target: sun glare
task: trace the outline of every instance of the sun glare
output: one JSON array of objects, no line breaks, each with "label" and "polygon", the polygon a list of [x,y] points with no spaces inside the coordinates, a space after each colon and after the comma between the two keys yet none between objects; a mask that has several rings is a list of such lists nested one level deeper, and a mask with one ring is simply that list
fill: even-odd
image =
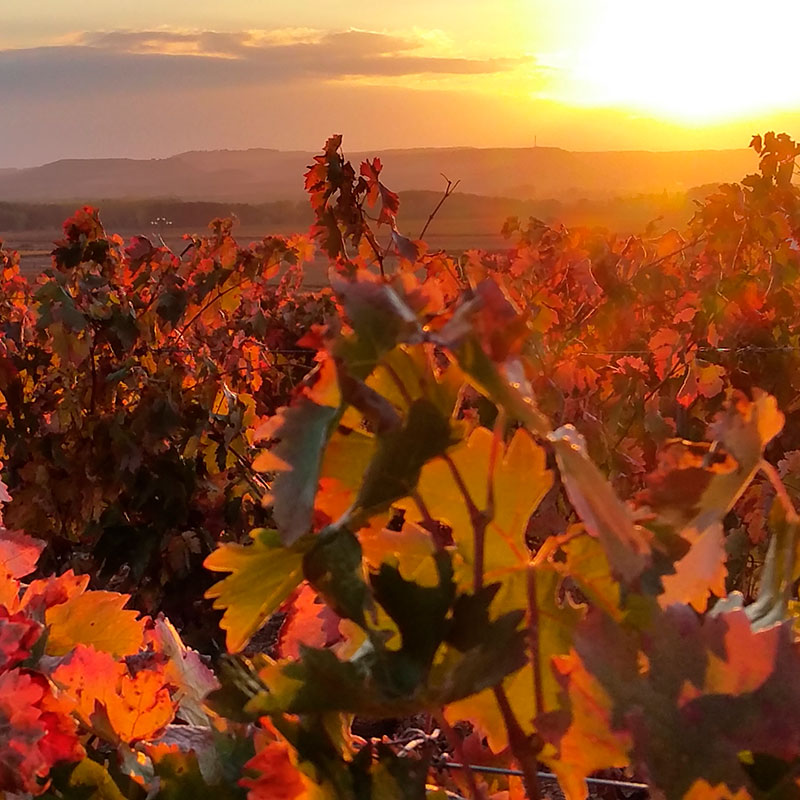
[{"label": "sun glare", "polygon": [[735,0],[673,0],[659,3],[652,0],[599,0],[592,10],[596,18],[576,56],[572,73],[572,101],[585,106],[621,106],[691,124],[722,121],[756,113],[800,106],[800,82],[797,78],[796,42],[800,25],[800,0],[765,0],[757,4]]}]

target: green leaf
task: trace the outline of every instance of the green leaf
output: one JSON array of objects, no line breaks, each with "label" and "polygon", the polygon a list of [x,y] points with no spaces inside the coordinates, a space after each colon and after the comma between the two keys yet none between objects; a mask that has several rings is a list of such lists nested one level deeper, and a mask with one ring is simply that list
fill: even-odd
[{"label": "green leaf", "polygon": [[362,576],[362,550],[357,538],[348,529],[341,527],[328,527],[315,538],[313,546],[305,556],[303,562],[303,571],[306,578],[337,614],[354,621],[362,627],[366,628],[365,609],[370,602],[369,590]]},{"label": "green leaf", "polygon": [[453,443],[449,421],[434,404],[425,399],[418,399],[411,403],[407,417],[400,428],[386,432],[379,436],[375,454],[368,468],[356,502],[356,508],[371,515],[387,508],[395,501],[408,495],[416,487],[422,468],[428,461],[441,454]]},{"label": "green leaf", "polygon": [[339,299],[355,332],[355,336],[340,340],[337,345],[337,354],[346,362],[348,369],[354,376],[363,379],[371,372],[384,353],[388,352],[401,342],[421,341],[421,327],[414,313],[388,284],[362,279],[350,282],[333,276],[331,284]]},{"label": "green leaf", "polygon": [[279,412],[283,420],[274,435],[281,441],[269,451],[287,464],[288,469],[278,472],[272,483],[273,515],[284,544],[291,545],[310,530],[314,505],[324,450],[341,412],[339,408],[316,403],[302,395],[295,404]]},{"label": "green leaf", "polygon": [[397,625],[402,638],[402,649],[404,656],[424,669],[429,667],[439,646],[446,636],[451,623],[447,619],[455,598],[455,588],[452,565],[448,555],[442,553],[435,556],[439,579],[438,586],[423,586],[403,579],[398,569],[385,563],[381,565],[380,571],[371,577],[375,598]]},{"label": "green leaf", "polygon": [[781,502],[774,502],[769,520],[773,532],[764,566],[762,570],[757,600],[746,608],[746,612],[755,629],[765,628],[775,623],[784,621],[789,618],[789,604],[794,596],[794,585],[800,575],[800,559],[798,555],[798,542],[800,542],[800,524],[796,519],[788,520]]}]

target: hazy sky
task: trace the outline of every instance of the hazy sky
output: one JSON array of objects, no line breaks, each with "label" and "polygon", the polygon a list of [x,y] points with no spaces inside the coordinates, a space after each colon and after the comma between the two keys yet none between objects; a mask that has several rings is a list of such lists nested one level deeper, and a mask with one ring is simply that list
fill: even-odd
[{"label": "hazy sky", "polygon": [[800,29],[800,0],[567,0],[314,0],[81,0],[0,0],[0,167],[30,165],[66,157],[157,157],[191,149],[266,147],[316,150],[330,132],[343,132],[348,149],[446,145],[508,146],[549,145],[575,149],[671,149],[746,146],[752,133],[774,128],[800,134],[800,94],[795,45]]}]

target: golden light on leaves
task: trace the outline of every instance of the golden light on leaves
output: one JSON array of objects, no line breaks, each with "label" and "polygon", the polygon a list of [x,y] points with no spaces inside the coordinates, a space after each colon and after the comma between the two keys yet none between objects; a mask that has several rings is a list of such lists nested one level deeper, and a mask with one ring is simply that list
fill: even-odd
[{"label": "golden light on leaves", "polygon": [[98,591],[72,596],[67,602],[49,608],[45,615],[45,621],[49,628],[49,632],[46,649],[49,655],[66,655],[78,645],[92,646],[98,650],[118,656],[128,655],[137,652],[141,644],[143,635],[143,622],[138,619],[138,611],[123,609],[130,597],[118,593]]},{"label": "golden light on leaves", "polygon": [[299,583],[302,577],[302,555],[282,548],[273,531],[255,530],[252,534],[253,544],[247,547],[237,544],[226,544],[219,548],[206,559],[205,566],[211,571],[232,573],[208,590],[207,597],[214,599],[214,607],[226,609],[220,626],[227,632],[226,642],[229,651],[234,652],[241,650],[250,638]]}]

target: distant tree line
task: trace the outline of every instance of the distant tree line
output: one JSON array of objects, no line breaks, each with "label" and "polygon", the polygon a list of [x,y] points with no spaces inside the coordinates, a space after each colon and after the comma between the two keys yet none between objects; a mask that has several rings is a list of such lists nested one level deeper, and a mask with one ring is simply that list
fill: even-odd
[{"label": "distant tree line", "polygon": [[[215,217],[235,217],[243,226],[290,227],[307,225],[311,219],[307,202],[281,201],[266,202],[261,204],[175,200],[171,199],[127,200],[92,200],[92,204],[101,208],[103,221],[110,228],[145,232],[151,228],[151,222],[159,218],[166,218],[172,222],[176,230],[186,230],[205,227]],[[65,218],[69,217],[81,203],[72,202],[41,203],[0,202],[0,231],[13,231],[59,229]]]},{"label": "distant tree line", "polygon": [[[437,222],[481,220],[483,228],[499,231],[505,219],[512,217],[523,219],[534,217],[551,224],[562,222],[568,226],[604,227],[631,232],[642,230],[650,221],[661,218],[662,225],[677,225],[690,214],[695,200],[707,196],[715,187],[705,186],[682,193],[669,193],[570,200],[547,199],[529,200],[454,193],[437,214]],[[134,200],[92,200],[91,204],[100,208],[104,224],[112,229],[145,233],[153,228],[152,222],[160,218],[170,220],[175,231],[200,231],[215,217],[233,217],[242,228],[262,228],[265,233],[302,229],[311,223],[310,209],[304,201],[283,200],[260,203],[239,203],[204,201],[185,201],[167,198]],[[18,202],[0,202],[0,234],[20,231],[59,230],[62,222],[83,202],[64,201],[52,203]],[[426,219],[442,195],[432,191],[410,191],[401,194],[402,212],[399,219],[401,226],[408,222],[408,235],[416,235],[416,222]]]}]

